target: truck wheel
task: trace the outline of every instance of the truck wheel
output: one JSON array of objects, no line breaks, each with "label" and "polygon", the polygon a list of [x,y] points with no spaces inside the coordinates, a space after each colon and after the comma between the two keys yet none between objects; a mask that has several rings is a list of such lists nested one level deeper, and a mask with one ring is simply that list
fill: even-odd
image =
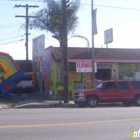
[{"label": "truck wheel", "polygon": [[86,106],[86,104],[79,104],[77,105],[81,108],[85,108]]},{"label": "truck wheel", "polygon": [[87,98],[87,105],[90,107],[96,107],[98,103],[98,99],[94,96],[91,96]]},{"label": "truck wheel", "polygon": [[135,99],[135,104],[136,106],[140,106],[140,96],[137,96]]},{"label": "truck wheel", "polygon": [[133,103],[130,102],[123,102],[122,104],[126,107],[132,106],[130,105]]}]

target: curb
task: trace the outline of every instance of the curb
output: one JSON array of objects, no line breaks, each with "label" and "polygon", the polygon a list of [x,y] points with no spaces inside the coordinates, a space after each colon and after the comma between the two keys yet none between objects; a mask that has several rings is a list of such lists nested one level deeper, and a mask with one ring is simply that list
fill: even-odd
[{"label": "curb", "polygon": [[[6,104],[2,104],[0,105],[0,109],[11,109],[9,108],[19,109],[24,108],[22,109],[27,108],[25,109],[30,108],[78,108],[80,107],[76,104],[68,103],[53,103],[49,104],[45,103],[31,103],[20,105],[16,105],[16,103],[8,103]],[[96,107],[122,107],[122,105],[120,104],[100,104]]]},{"label": "curb", "polygon": [[[19,109],[24,108],[22,109],[26,108],[24,109],[31,108],[31,109],[38,108],[80,108],[78,105],[71,102],[72,103],[68,103],[56,102],[58,103],[52,102],[41,102],[31,103],[27,103],[20,105],[19,106],[16,102],[14,103],[1,103],[0,105],[0,109],[11,109],[11,108],[15,109]],[[122,107],[124,106],[120,103],[100,103],[102,104],[98,104],[97,108],[104,107],[102,108],[107,107]]]},{"label": "curb", "polygon": [[75,104],[63,104],[57,103],[55,104],[27,104],[19,106],[15,106],[16,109],[21,108],[76,108],[79,106]]},{"label": "curb", "polygon": [[[31,103],[22,105],[18,106],[15,106],[15,109],[22,108],[80,108],[77,104],[71,103],[49,103],[51,104],[45,103]],[[95,108],[99,108],[102,107],[100,108],[104,107],[102,108],[107,107],[122,107],[124,106],[120,103],[101,103]]]},{"label": "curb", "polygon": [[0,105],[0,109],[6,109],[15,108],[16,104],[17,103],[3,103],[1,104]]}]

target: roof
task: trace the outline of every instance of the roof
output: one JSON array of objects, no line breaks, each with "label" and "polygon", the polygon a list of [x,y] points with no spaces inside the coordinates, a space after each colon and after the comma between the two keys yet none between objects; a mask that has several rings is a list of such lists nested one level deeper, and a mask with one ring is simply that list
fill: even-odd
[{"label": "roof", "polygon": [[[140,49],[135,49],[119,48],[94,48],[95,53],[94,57],[96,62],[140,62]],[[86,60],[91,61],[92,59],[92,48],[75,47],[69,47],[68,50],[68,58],[69,62],[75,62],[79,60],[79,61],[83,60],[88,61]],[[60,47],[53,47],[53,51],[52,52],[54,56],[57,60],[61,58],[61,54]]]},{"label": "roof", "polygon": [[[86,48],[74,47],[69,47],[68,50],[68,58],[70,59],[75,57],[80,54],[85,53],[88,51],[90,51],[90,48]],[[59,47],[53,47],[53,51],[52,52],[55,58],[56,59],[60,59],[61,57],[61,48]]]}]

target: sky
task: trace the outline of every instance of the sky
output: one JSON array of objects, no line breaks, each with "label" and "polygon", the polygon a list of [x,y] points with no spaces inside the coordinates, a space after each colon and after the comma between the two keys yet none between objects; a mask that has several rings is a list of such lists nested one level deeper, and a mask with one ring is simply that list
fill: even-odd
[{"label": "sky", "polygon": [[[113,42],[108,44],[108,48],[140,48],[140,6],[140,0],[93,0],[93,9],[97,9],[97,13],[96,17],[98,34],[94,35],[94,47],[99,47],[105,48],[106,46],[104,43],[104,31],[113,28]],[[22,29],[21,26],[25,22],[25,18],[14,17],[17,15],[26,15],[26,9],[21,7],[19,8],[15,8],[15,4],[19,5],[36,5],[40,8],[29,8],[29,15],[32,15],[33,12],[36,12],[46,6],[42,1],[44,0],[0,0],[0,15],[1,19],[0,24],[0,51],[8,53],[16,60],[26,60],[25,37],[25,30]],[[91,29],[91,0],[81,0],[81,7],[76,15],[79,17],[79,22],[74,34],[81,35],[89,39],[90,44],[90,48],[92,45],[91,40],[92,36]],[[52,46],[58,47],[59,43],[54,39],[52,38],[50,33],[43,32],[39,30],[29,29],[29,59],[32,60],[32,40],[38,36],[45,34],[45,48]],[[77,38],[68,40],[68,47],[87,47],[86,41]],[[69,38],[73,35],[69,35],[68,38]]]}]

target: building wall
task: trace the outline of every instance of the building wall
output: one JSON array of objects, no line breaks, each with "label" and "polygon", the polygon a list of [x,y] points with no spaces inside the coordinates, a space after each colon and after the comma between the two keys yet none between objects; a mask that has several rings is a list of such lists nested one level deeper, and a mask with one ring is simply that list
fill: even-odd
[{"label": "building wall", "polygon": [[60,67],[59,69],[57,66],[58,61],[57,63],[52,55],[51,60],[51,90],[53,90],[53,92],[56,88],[56,81],[58,81],[58,74],[59,76],[58,71],[60,71]]},{"label": "building wall", "polygon": [[[97,70],[100,69],[109,69],[110,71],[110,79],[107,80],[112,80],[114,75],[114,69],[116,73],[116,79],[120,79],[119,80],[123,79],[123,76],[127,75],[132,76],[132,72],[137,71],[139,71],[140,73],[140,64],[136,63],[97,63]],[[73,91],[76,90],[83,89],[87,88],[87,89],[91,88],[92,84],[91,85],[92,77],[92,73],[77,73],[76,70],[76,65],[75,63],[71,64],[74,66],[70,67],[70,62],[69,64],[69,81],[73,81]],[[51,79],[53,82],[54,83],[51,89],[54,90],[58,88],[59,90],[63,90],[63,86],[61,82],[63,81],[63,71],[61,71],[61,63],[55,61],[54,57],[52,57],[51,60],[51,69],[52,73]]]}]

